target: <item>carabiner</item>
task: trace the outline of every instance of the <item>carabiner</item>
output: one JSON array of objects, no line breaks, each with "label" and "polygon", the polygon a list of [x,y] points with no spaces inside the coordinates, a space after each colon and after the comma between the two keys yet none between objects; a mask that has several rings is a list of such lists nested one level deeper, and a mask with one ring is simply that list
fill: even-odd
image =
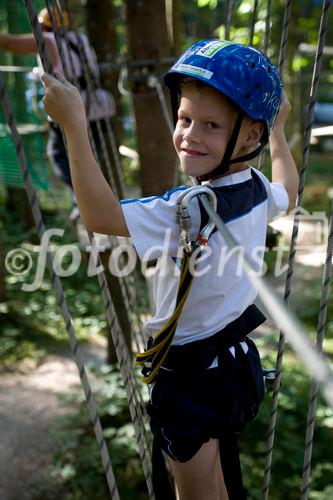
[{"label": "carabiner", "polygon": [[[206,185],[200,185],[191,187],[183,191],[179,196],[177,201],[176,216],[176,221],[179,228],[179,240],[187,253],[191,253],[193,250],[193,244],[190,233],[191,225],[191,218],[188,212],[188,206],[190,202],[194,197],[202,195],[207,195],[215,211],[217,210],[217,200],[214,191]],[[215,223],[209,218],[208,222],[200,232],[197,239],[197,242],[201,247],[206,245],[211,234],[215,227]]]}]

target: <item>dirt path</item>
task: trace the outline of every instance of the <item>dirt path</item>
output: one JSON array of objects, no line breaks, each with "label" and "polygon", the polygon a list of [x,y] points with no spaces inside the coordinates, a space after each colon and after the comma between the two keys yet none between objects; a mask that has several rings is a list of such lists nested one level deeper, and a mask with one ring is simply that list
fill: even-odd
[{"label": "dirt path", "polygon": [[[9,373],[0,375],[0,500],[30,500],[36,497],[33,491],[50,483],[50,462],[53,450],[49,438],[49,431],[56,417],[69,411],[68,407],[62,406],[58,396],[68,393],[73,385],[78,384],[79,380],[76,367],[69,357],[55,355],[49,357],[38,367],[26,373]],[[106,352],[101,345],[83,349],[85,359],[95,359],[99,363],[103,361]],[[48,495],[42,498],[62,498]]]}]

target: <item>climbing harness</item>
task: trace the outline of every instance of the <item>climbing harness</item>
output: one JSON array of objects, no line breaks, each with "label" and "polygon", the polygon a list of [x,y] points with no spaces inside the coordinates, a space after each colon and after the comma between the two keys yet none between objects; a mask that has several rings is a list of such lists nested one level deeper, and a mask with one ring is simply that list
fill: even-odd
[{"label": "climbing harness", "polygon": [[188,211],[189,204],[194,197],[205,195],[210,201],[214,211],[217,209],[217,201],[215,193],[207,186],[193,186],[183,191],[178,198],[176,210],[176,221],[179,228],[179,240],[183,248],[183,255],[181,261],[181,271],[177,293],[175,309],[172,315],[166,324],[158,331],[154,337],[149,339],[148,348],[145,352],[136,355],[136,361],[138,365],[142,367],[142,381],[150,385],[155,379],[159,369],[166,358],[175,335],[180,316],[190,292],[193,279],[193,275],[190,269],[191,258],[195,250],[199,248],[199,254],[201,248],[207,245],[209,238],[215,227],[215,224],[210,217],[207,223],[199,233],[195,242],[191,241],[191,218]]}]

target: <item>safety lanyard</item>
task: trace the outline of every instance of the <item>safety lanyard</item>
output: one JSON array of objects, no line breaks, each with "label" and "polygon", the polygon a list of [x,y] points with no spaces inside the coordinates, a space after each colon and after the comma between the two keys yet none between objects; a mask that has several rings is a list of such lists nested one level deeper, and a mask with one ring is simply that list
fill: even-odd
[{"label": "safety lanyard", "polygon": [[211,218],[200,232],[195,242],[191,241],[190,231],[191,227],[191,218],[188,212],[188,206],[191,200],[196,196],[205,194],[209,197],[213,207],[216,211],[217,202],[215,193],[207,186],[194,186],[182,192],[177,201],[177,212],[176,217],[179,228],[179,239],[184,248],[181,263],[181,270],[174,312],[168,321],[149,342],[147,350],[136,355],[136,363],[142,367],[142,381],[148,384],[154,381],[160,367],[166,358],[175,335],[176,330],[180,316],[190,292],[193,280],[193,276],[190,264],[193,253],[199,248],[199,252],[196,252],[199,258],[202,248],[206,245],[215,225]]}]

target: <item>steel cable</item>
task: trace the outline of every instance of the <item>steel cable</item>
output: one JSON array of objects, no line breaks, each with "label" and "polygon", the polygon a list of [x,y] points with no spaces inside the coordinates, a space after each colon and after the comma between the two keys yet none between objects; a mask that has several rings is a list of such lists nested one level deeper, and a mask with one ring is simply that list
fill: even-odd
[{"label": "steel cable", "polygon": [[[61,311],[69,338],[73,358],[78,370],[79,375],[85,396],[86,402],[100,451],[103,465],[112,499],[116,500],[120,499],[119,495],[102,428],[97,412],[96,403],[90,386],[82,356],[73,326],[69,310],[63,292],[61,282],[54,269],[52,254],[48,250],[46,256],[46,262],[55,292],[57,302]],[[17,154],[34,220],[40,240],[41,242],[45,233],[45,228],[42,219],[41,212],[39,207],[36,193],[33,186],[21,140],[5,87],[4,80],[0,70],[0,98],[4,113],[5,118],[8,124]]]},{"label": "steel cable", "polygon": [[[317,327],[316,347],[319,352],[322,352],[327,316],[329,291],[330,287],[330,279],[332,267],[333,247],[333,198],[332,201],[329,221],[328,238],[326,256],[323,275],[322,286],[322,290]],[[315,418],[318,393],[318,381],[313,379],[311,383],[307,421],[303,470],[301,493],[301,500],[308,500],[311,467]]]},{"label": "steel cable", "polygon": [[[109,159],[109,156],[101,126],[102,121],[105,125],[108,139],[110,144],[114,162],[116,169],[116,178],[113,182],[109,175],[109,183],[115,188],[119,198],[122,198],[125,191],[125,187],[122,172],[122,167],[110,118],[107,117],[102,120],[97,120],[99,127],[98,132],[100,140],[104,142],[103,155]],[[98,75],[91,72],[81,37],[80,38],[74,18],[71,15],[72,30],[76,37],[77,45],[81,64],[84,72],[84,76],[87,83],[89,93],[94,93],[101,85]],[[131,310],[136,311],[135,303],[137,299],[137,295],[135,291],[134,280],[134,276],[128,276],[127,280],[124,276],[119,278],[119,282],[127,311]],[[139,340],[143,346],[146,343],[142,333],[142,322],[137,313],[134,314],[135,320],[133,326],[134,330],[133,335],[138,351],[140,350],[138,342]],[[63,8],[66,8],[67,1],[61,1]],[[113,237],[114,240],[119,244],[119,238]],[[118,183],[120,190],[117,191]],[[69,16],[68,8],[67,12]]]},{"label": "steel cable", "polygon": [[[141,425],[142,409],[138,409],[135,405],[134,388],[133,380],[135,380],[132,367],[132,360],[130,359],[126,344],[121,336],[122,335],[113,309],[112,302],[109,292],[104,272],[97,275],[102,290],[102,294],[105,304],[108,319],[119,363],[120,368],[123,378],[130,411],[134,426],[138,443],[140,455],[150,498],[154,498],[154,494],[152,486],[150,467],[149,444],[146,439],[145,425]],[[40,42],[43,37],[38,21],[37,13],[34,8],[31,0],[24,0],[38,48],[41,50],[40,55],[45,70],[51,67],[46,65],[49,56],[44,57],[47,52],[46,47]],[[97,264],[99,264],[98,249],[96,253]]]},{"label": "steel cable", "polygon": [[253,46],[253,42],[255,31],[255,25],[257,21],[258,10],[258,6],[259,0],[254,0],[254,4],[252,14],[252,16],[250,28],[249,45],[252,46]]},{"label": "steel cable", "polygon": [[225,40],[230,40],[230,31],[232,19],[233,7],[233,0],[228,0],[228,2],[226,10],[225,29],[225,37],[224,35]]},{"label": "steel cable", "polygon": [[[246,255],[242,255],[242,266],[249,280],[256,290],[258,294],[259,299],[269,312],[274,322],[278,325],[288,338],[294,349],[299,355],[315,379],[323,384],[323,393],[329,405],[333,408],[333,374],[328,362],[311,344],[308,338],[308,334],[304,330],[294,315],[278,297],[272,288],[264,278],[260,276],[258,271],[254,268]],[[206,195],[199,195],[203,206],[210,218],[215,223],[216,227],[222,235],[227,245],[231,249],[238,248],[241,246],[233,236],[221,218],[215,211],[207,199]]]},{"label": "steel cable", "polygon": [[[136,407],[136,411],[143,430],[148,452],[149,454],[148,438],[146,432],[144,420],[145,416],[143,399],[138,386],[137,380],[133,373],[130,372],[125,374],[124,379],[126,382],[126,386],[130,383],[132,394],[129,395],[130,399]],[[63,60],[65,60],[64,54],[62,50],[62,45],[59,36],[56,23],[54,22],[54,18],[51,6],[51,2],[47,0],[47,6],[52,25],[52,29],[54,32],[58,42],[58,48],[60,48],[59,55],[62,54]],[[74,82],[79,89],[79,83],[74,70],[74,63],[67,45],[67,40],[65,40],[67,50],[69,57],[69,65],[67,68],[69,72],[66,76],[67,80],[71,80],[71,75],[74,79]],[[127,308],[128,318],[130,315],[128,300],[126,296],[126,291],[124,288],[123,280],[119,280],[119,284],[121,288],[123,299]],[[64,19],[62,11],[57,4],[53,4],[57,9],[58,18],[60,22],[62,30],[65,33]],[[124,370],[131,365],[131,359],[129,353],[125,353],[126,363],[122,364]],[[112,250],[114,241],[118,239],[114,238],[110,238],[110,245]],[[110,304],[109,297],[103,297],[106,304]],[[89,239],[95,243],[93,235],[88,233]],[[90,138],[93,145],[95,144],[94,137],[92,133]],[[112,315],[109,314],[108,319],[114,315],[114,310],[112,310]],[[108,155],[106,148],[104,150],[104,155]],[[92,253],[94,257],[98,252],[97,248],[97,252]],[[119,331],[122,336],[122,333],[120,329]],[[95,145],[95,151],[97,149]]]},{"label": "steel cable", "polygon": [[[296,246],[299,228],[299,216],[303,197],[310,145],[311,132],[313,124],[314,114],[314,106],[316,101],[323,50],[325,43],[328,19],[328,13],[330,5],[330,0],[324,0],[320,23],[319,35],[314,65],[308,109],[306,121],[304,144],[298,194],[298,200],[294,218],[293,227],[288,260],[288,267],[285,286],[284,301],[287,306],[289,306],[291,294],[294,263],[296,252]],[[266,500],[268,497],[270,476],[275,432],[279,390],[280,385],[283,356],[285,345],[285,337],[282,332],[279,338],[276,365],[276,376],[273,391],[271,412],[268,435],[263,485],[262,498]]]},{"label": "steel cable", "polygon": [[[74,62],[68,46],[68,40],[65,38],[64,40],[69,58],[68,62],[63,52],[63,48],[54,17],[52,5],[57,8],[57,15],[61,25],[62,32],[65,33],[64,19],[63,14],[58,5],[47,0],[47,7],[51,22],[53,31],[55,35],[60,58],[64,68],[66,67],[67,73],[64,74],[68,80],[73,82],[78,89],[80,89],[79,82],[74,70]],[[124,277],[119,277],[118,281],[121,291],[127,313],[129,319],[131,315],[130,310],[135,310],[133,299],[134,293],[133,288]],[[141,350],[138,342],[139,338],[144,345],[143,335],[141,333],[142,329],[142,325],[139,320],[137,313],[135,317],[134,327],[135,329],[133,337],[136,344],[136,349]],[[99,141],[104,141],[104,147],[102,148],[104,160],[108,163],[109,167],[106,172],[110,175],[111,167],[109,157],[100,123],[98,120],[99,125],[98,132]],[[88,120],[88,127],[90,139],[96,159],[98,156],[96,141]],[[85,64],[85,76],[88,86],[88,90],[93,92],[90,75]],[[111,252],[115,242],[119,243],[118,237],[109,236],[108,238]],[[80,57],[80,61],[84,66],[83,57],[84,50],[80,44],[79,53]],[[116,188],[115,178],[109,176],[109,184],[111,183],[112,187]],[[121,263],[124,264],[124,259],[121,257]],[[77,38],[82,42],[77,33]],[[122,193],[118,192],[119,197]],[[139,398],[142,400],[141,393]]]}]

